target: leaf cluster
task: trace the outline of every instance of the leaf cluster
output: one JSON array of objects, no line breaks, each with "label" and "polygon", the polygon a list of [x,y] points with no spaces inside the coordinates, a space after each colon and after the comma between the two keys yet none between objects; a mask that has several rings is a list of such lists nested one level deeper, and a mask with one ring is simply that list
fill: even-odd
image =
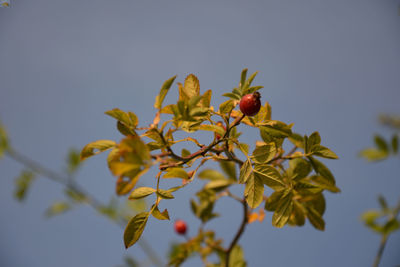
[{"label": "leaf cluster", "polygon": [[[271,119],[271,106],[267,101],[255,116],[247,117],[236,108],[242,96],[261,90],[263,86],[251,86],[257,72],[247,77],[247,68],[241,72],[239,86],[224,95],[228,100],[219,105],[218,110],[211,106],[212,91],[208,90],[204,94],[200,94],[200,84],[196,76],[191,74],[186,77],[183,84],[177,83],[179,98],[175,104],[163,105],[165,98],[177,76],[164,81],[153,105],[157,110],[152,123],[147,126],[139,127],[139,120],[133,112],[127,112],[116,108],[105,113],[116,120],[117,130],[124,136],[120,142],[109,140],[100,140],[90,143],[83,148],[80,155],[82,160],[108,150],[107,164],[111,172],[116,178],[116,195],[126,195],[130,201],[137,201],[153,195],[156,199],[149,210],[138,214],[129,221],[124,234],[124,243],[127,248],[135,244],[141,236],[150,217],[160,220],[169,220],[170,216],[167,210],[160,211],[159,206],[162,201],[174,198],[174,192],[183,188],[198,180],[206,181],[203,187],[190,202],[193,214],[201,221],[202,226],[196,236],[177,246],[172,254],[170,264],[177,266],[194,253],[198,253],[207,266],[223,266],[229,262],[235,266],[246,266],[241,249],[236,243],[247,223],[264,219],[264,211],[257,213],[252,212],[261,206],[263,210],[273,212],[272,225],[280,228],[287,224],[294,226],[302,226],[307,218],[316,229],[324,230],[325,224],[323,217],[325,209],[325,199],[323,194],[325,190],[336,193],[341,191],[336,185],[334,176],[325,164],[317,158],[338,159],[337,154],[321,144],[321,138],[318,132],[302,136],[292,131],[293,125]],[[222,197],[229,197],[240,202],[245,208],[244,221],[237,235],[227,248],[223,247],[222,240],[216,238],[214,232],[202,230],[206,223],[219,216],[214,210],[215,203]],[[241,134],[238,127],[241,124],[258,129],[261,140],[257,142],[254,150],[250,151],[249,145],[239,141]],[[159,170],[153,186],[137,186],[140,179],[149,169],[156,166]],[[192,134],[199,131],[207,131],[213,134],[206,144],[201,144]],[[192,143],[199,149],[191,152],[185,148],[178,154],[174,146],[178,143]],[[161,188],[162,180],[171,178],[180,181],[176,186],[169,188]],[[220,164],[221,171],[207,168],[200,170],[209,160]],[[230,188],[234,186],[243,188],[243,196],[232,195]],[[218,255],[220,263],[208,263],[208,257],[212,254]],[[188,136],[182,139],[176,139],[176,132],[185,132]],[[293,145],[293,149],[287,152],[283,147],[288,141]]]}]

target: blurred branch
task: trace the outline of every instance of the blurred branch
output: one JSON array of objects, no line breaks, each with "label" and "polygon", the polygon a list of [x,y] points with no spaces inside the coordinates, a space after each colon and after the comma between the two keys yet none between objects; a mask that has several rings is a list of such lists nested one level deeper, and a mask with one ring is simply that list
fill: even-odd
[{"label": "blurred branch", "polygon": [[[5,152],[5,155],[18,162],[30,169],[34,172],[53,181],[63,185],[68,189],[72,191],[85,197],[86,203],[101,214],[104,214],[100,211],[106,206],[93,196],[89,193],[72,179],[51,170],[43,166],[39,163],[9,147]],[[163,266],[162,262],[157,254],[144,238],[141,238],[138,243],[144,252],[153,263],[156,266]],[[118,224],[122,228],[124,229],[128,223],[127,219],[120,216],[112,221]]]}]

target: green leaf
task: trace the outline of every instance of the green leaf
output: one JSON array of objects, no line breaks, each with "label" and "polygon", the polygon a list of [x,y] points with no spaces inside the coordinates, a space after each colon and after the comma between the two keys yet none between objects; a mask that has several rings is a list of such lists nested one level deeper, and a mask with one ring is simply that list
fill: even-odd
[{"label": "green leaf", "polygon": [[131,112],[127,113],[117,108],[115,108],[113,109],[104,113],[114,118],[124,124],[129,127],[135,128],[137,126],[138,122],[137,116],[133,113]]},{"label": "green leaf", "polygon": [[160,90],[160,92],[157,96],[155,101],[154,106],[157,109],[161,109],[162,105],[163,102],[165,97],[173,83],[177,76],[176,75],[172,77],[164,82]]},{"label": "green leaf", "polygon": [[129,197],[129,199],[138,199],[146,197],[154,193],[156,190],[150,187],[139,187],[132,191]]},{"label": "green leaf", "polygon": [[250,160],[246,160],[248,161],[245,161],[240,170],[239,183],[243,183],[242,184],[246,183],[250,176],[252,172],[252,165]]},{"label": "green leaf", "polygon": [[304,209],[301,204],[296,201],[293,201],[293,209],[292,214],[289,219],[289,223],[292,223],[293,225],[302,226],[305,224],[305,218],[306,218],[305,214]]},{"label": "green leaf", "polygon": [[200,92],[200,85],[198,80],[196,76],[192,74],[189,74],[185,79],[183,87],[181,86],[179,86],[179,91],[180,95],[179,99],[188,101],[189,100],[193,97],[198,96]]},{"label": "green leaf", "polygon": [[310,177],[310,180],[315,184],[321,188],[329,191],[333,193],[337,193],[342,191],[341,190],[333,184],[332,184],[330,180],[325,178],[325,177],[318,175],[314,175]]},{"label": "green leaf", "polygon": [[239,100],[241,99],[240,95],[238,95],[234,93],[226,93],[221,96],[224,96],[230,98],[234,100]]},{"label": "green leaf", "polygon": [[168,190],[158,189],[158,191],[156,193],[158,196],[164,199],[173,199],[174,197]]},{"label": "green leaf", "polygon": [[266,132],[269,135],[276,138],[284,138],[288,137],[292,135],[291,126],[284,123],[280,121],[275,120],[271,120],[266,122],[261,123],[257,123],[257,125],[261,130]]},{"label": "green leaf", "polygon": [[105,151],[116,146],[116,144],[114,141],[110,140],[100,140],[93,142],[86,145],[82,150],[80,154],[81,161],[87,158]]},{"label": "green leaf", "polygon": [[388,210],[388,205],[385,199],[382,195],[379,195],[378,197],[378,201],[380,205],[382,210],[384,211]]},{"label": "green leaf", "polygon": [[387,153],[389,150],[388,144],[386,142],[381,136],[377,135],[374,136],[374,141],[378,149]]},{"label": "green leaf", "polygon": [[292,132],[292,135],[288,137],[289,141],[293,143],[296,146],[300,148],[303,148],[304,150],[304,140],[303,136],[300,135],[300,134]]},{"label": "green leaf", "polygon": [[368,148],[361,151],[360,150],[359,156],[364,158],[368,161],[372,162],[373,161],[377,161],[382,160],[388,157],[388,153],[384,151],[376,149],[377,148]]},{"label": "green leaf", "polygon": [[87,201],[87,199],[86,195],[78,191],[69,189],[68,188],[64,191],[66,195],[66,196],[72,200],[73,201],[77,203],[82,203],[86,201]]},{"label": "green leaf", "polygon": [[242,249],[239,245],[235,245],[230,254],[229,259],[229,266],[232,267],[246,267],[247,265],[245,260],[244,259],[244,254]]},{"label": "green leaf", "polygon": [[272,225],[275,227],[282,228],[288,221],[290,216],[293,209],[293,205],[292,194],[291,189],[286,189],[280,199],[272,218]]},{"label": "green leaf", "polygon": [[397,136],[396,134],[392,136],[392,141],[391,139],[393,153],[396,154],[398,153],[398,134]]},{"label": "green leaf", "polygon": [[130,247],[136,243],[142,234],[146,225],[149,216],[149,212],[142,212],[133,217],[128,223],[125,229],[124,234],[124,240],[125,248],[126,248]]},{"label": "green leaf", "polygon": [[310,161],[310,162],[314,169],[316,173],[320,174],[321,176],[325,178],[326,182],[331,185],[335,185],[335,180],[333,175],[330,171],[323,163],[312,157],[308,157]]},{"label": "green leaf", "polygon": [[311,148],[310,152],[317,156],[319,156],[325,158],[334,159],[338,159],[338,157],[334,152],[327,148],[323,146],[319,145],[315,145]]},{"label": "green leaf", "polygon": [[185,180],[190,178],[188,174],[184,169],[180,168],[169,168],[165,174],[164,174],[163,178],[180,178],[185,179]]},{"label": "green leaf", "polygon": [[254,172],[255,176],[259,177],[263,183],[271,188],[278,190],[282,189],[285,185],[280,174],[277,169],[270,165],[264,164],[256,164],[254,167]]},{"label": "green leaf", "polygon": [[251,208],[256,208],[260,205],[263,200],[264,186],[262,179],[258,176],[251,174],[246,183],[244,194],[246,201]]},{"label": "green leaf", "polygon": [[45,216],[50,217],[52,217],[63,213],[71,209],[71,207],[69,203],[65,202],[55,202],[46,210],[45,215]]},{"label": "green leaf", "polygon": [[244,87],[244,86],[246,82],[246,78],[248,69],[246,68],[242,70],[241,75],[240,85],[239,86],[240,88]]},{"label": "green leaf", "polygon": [[223,114],[227,114],[227,113],[231,112],[235,105],[234,106],[234,101],[232,100],[228,100],[226,101],[221,104],[220,103],[219,109],[219,113]]},{"label": "green leaf", "polygon": [[266,199],[265,204],[265,209],[268,211],[275,211],[277,207],[279,202],[283,195],[285,191],[283,190],[279,191],[276,191],[274,192]]},{"label": "green leaf", "polygon": [[202,130],[207,131],[211,131],[217,133],[222,136],[224,136],[225,132],[225,129],[222,127],[217,125],[203,124],[201,125],[200,125],[199,129]]},{"label": "green leaf", "polygon": [[27,170],[23,170],[17,178],[16,177],[15,184],[16,186],[14,194],[15,198],[19,201],[23,201],[24,200],[29,189],[35,177],[33,172]]},{"label": "green leaf", "polygon": [[263,163],[268,162],[273,159],[276,153],[276,148],[274,143],[267,143],[269,144],[257,145],[256,147],[254,151],[253,150],[253,155],[255,159],[255,161],[259,163]]},{"label": "green leaf", "polygon": [[311,172],[312,168],[309,162],[306,160],[302,158],[294,158],[296,159],[291,159],[289,162],[289,167],[287,170],[288,176],[292,178],[294,180],[300,180],[304,178]]},{"label": "green leaf", "polygon": [[229,179],[236,181],[237,179],[236,169],[236,165],[234,162],[226,161],[219,161],[220,166]]},{"label": "green leaf", "polygon": [[163,212],[161,212],[159,211],[158,206],[157,206],[152,209],[152,213],[153,217],[154,217],[159,220],[170,220],[169,214],[166,208]]},{"label": "green leaf", "polygon": [[321,139],[319,133],[317,132],[312,133],[308,138],[307,143],[307,151],[311,151],[312,147],[316,145],[319,145],[321,143]]},{"label": "green leaf", "polygon": [[75,149],[70,149],[67,156],[67,172],[70,174],[74,173],[79,167],[81,162],[79,152]]},{"label": "green leaf", "polygon": [[232,180],[225,179],[223,180],[214,180],[206,184],[204,188],[207,189],[220,190],[225,188],[233,183]]},{"label": "green leaf", "polygon": [[311,224],[317,229],[323,231],[325,228],[325,223],[323,219],[321,214],[315,209],[312,207],[306,207],[307,211],[307,216]]},{"label": "green leaf", "polygon": [[8,143],[8,139],[7,134],[5,129],[1,123],[0,121],[0,159],[1,159],[4,153],[8,148],[9,144]]},{"label": "green leaf", "polygon": [[206,169],[202,171],[198,174],[198,177],[201,179],[205,179],[213,181],[220,180],[226,180],[225,176],[221,173],[215,170],[211,169]]}]

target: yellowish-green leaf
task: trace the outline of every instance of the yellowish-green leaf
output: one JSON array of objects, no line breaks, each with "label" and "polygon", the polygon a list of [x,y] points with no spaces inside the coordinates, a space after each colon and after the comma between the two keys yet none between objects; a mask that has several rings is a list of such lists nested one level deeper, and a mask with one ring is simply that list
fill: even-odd
[{"label": "yellowish-green leaf", "polygon": [[321,214],[315,209],[312,207],[307,207],[307,216],[311,224],[317,229],[323,231],[325,228],[325,223],[323,219]]},{"label": "yellowish-green leaf", "polygon": [[174,76],[164,82],[160,90],[160,92],[157,96],[155,101],[154,106],[157,109],[161,109],[162,105],[163,102],[165,97],[173,83],[177,76]]},{"label": "yellowish-green leaf", "polygon": [[221,173],[215,170],[211,169],[206,169],[202,171],[197,176],[201,179],[206,179],[214,181],[219,180],[226,180],[225,176]]},{"label": "yellowish-green leaf", "polygon": [[226,101],[221,104],[220,103],[219,109],[219,113],[223,114],[227,114],[228,113],[235,107],[234,102],[233,100],[228,100]]},{"label": "yellowish-green leaf", "polygon": [[210,189],[217,190],[222,189],[232,184],[233,183],[232,180],[225,179],[223,180],[214,180],[206,184],[204,188],[206,189]]},{"label": "yellowish-green leaf", "polygon": [[264,164],[256,164],[254,167],[254,172],[255,176],[259,177],[264,184],[275,190],[280,190],[285,187],[285,185],[280,174],[277,169],[270,165]]},{"label": "yellowish-green leaf", "polygon": [[29,189],[35,177],[33,172],[27,170],[23,170],[20,175],[16,178],[15,183],[16,186],[14,194],[15,198],[19,201],[23,201],[24,200]]},{"label": "yellowish-green leaf", "polygon": [[265,209],[268,211],[275,211],[278,205],[279,201],[282,197],[285,191],[283,190],[279,191],[277,191],[273,192],[269,197],[268,196],[265,202]]},{"label": "yellowish-green leaf", "polygon": [[158,208],[158,206],[157,206],[152,209],[152,213],[153,217],[154,217],[159,220],[170,220],[169,214],[166,208],[162,213]]},{"label": "yellowish-green leaf", "polygon": [[323,163],[312,157],[308,157],[308,158],[316,173],[320,174],[322,176],[326,179],[326,182],[332,185],[335,185],[335,180],[333,175],[331,172]]},{"label": "yellowish-green leaf", "polygon": [[254,151],[253,152],[253,157],[254,157],[256,162],[260,163],[264,163],[269,161],[274,158],[274,157],[276,153],[276,148],[274,143],[265,144],[265,143],[261,145],[257,145]]},{"label": "yellowish-green leaf", "polygon": [[158,189],[158,191],[156,191],[157,195],[162,198],[165,199],[173,199],[174,197],[168,190]]},{"label": "yellowish-green leaf", "polygon": [[244,194],[246,199],[246,201],[251,208],[256,208],[260,205],[263,200],[264,186],[262,179],[258,176],[251,174],[246,183]]},{"label": "yellowish-green leaf", "polygon": [[128,112],[128,113],[117,108],[115,108],[113,109],[105,112],[105,114],[110,116],[121,122],[126,125],[126,126],[135,128],[136,127],[138,123],[138,119],[136,115],[132,112]]},{"label": "yellowish-green leaf", "polygon": [[315,145],[311,148],[310,152],[317,156],[319,156],[325,158],[334,159],[338,159],[338,157],[334,152],[327,148],[323,146],[319,145]]},{"label": "yellowish-green leaf", "polygon": [[224,171],[228,178],[237,181],[236,166],[234,162],[226,161],[220,161],[219,163],[222,170]]},{"label": "yellowish-green leaf", "polygon": [[156,190],[150,187],[139,187],[132,191],[129,197],[129,199],[138,199],[146,197],[154,193]]},{"label": "yellowish-green leaf", "polygon": [[292,193],[290,189],[285,190],[285,191],[280,199],[272,218],[272,225],[279,228],[282,228],[288,221],[293,209],[293,206]]},{"label": "yellowish-green leaf", "polygon": [[189,175],[184,169],[180,168],[169,168],[165,174],[164,174],[163,178],[175,178],[188,179],[190,178]]},{"label": "yellowish-green leaf", "polygon": [[217,133],[222,136],[225,134],[225,129],[222,127],[217,125],[203,124],[201,125],[200,125],[199,129],[202,130],[207,131],[211,131]]},{"label": "yellowish-green leaf", "polygon": [[128,223],[125,229],[124,234],[124,243],[126,248],[130,247],[136,243],[142,234],[146,225],[149,216],[149,212],[142,212],[133,217]]},{"label": "yellowish-green leaf", "polygon": [[65,202],[55,202],[46,210],[45,215],[48,217],[50,217],[61,214],[71,209],[71,207],[69,203]]},{"label": "yellowish-green leaf", "polygon": [[248,161],[245,161],[240,170],[239,183],[243,183],[242,184],[246,183],[250,176],[252,172],[252,165],[251,161],[247,160]]},{"label": "yellowish-green leaf", "polygon": [[87,158],[100,153],[116,146],[116,144],[114,141],[110,140],[100,140],[93,142],[86,145],[82,150],[80,154],[81,161]]},{"label": "yellowish-green leaf", "polygon": [[200,85],[198,80],[196,76],[192,74],[189,74],[185,79],[183,87],[181,86],[180,85],[179,92],[180,96],[179,99],[188,101],[189,100],[193,97],[198,96],[200,92]]},{"label": "yellowish-green leaf", "polygon": [[384,159],[388,157],[388,153],[384,151],[376,149],[377,148],[369,148],[362,150],[358,155],[364,158],[368,161],[372,162],[373,161],[379,161]]}]

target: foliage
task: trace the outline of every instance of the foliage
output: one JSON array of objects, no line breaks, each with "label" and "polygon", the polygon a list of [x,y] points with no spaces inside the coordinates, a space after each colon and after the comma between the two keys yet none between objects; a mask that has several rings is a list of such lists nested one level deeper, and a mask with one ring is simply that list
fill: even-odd
[{"label": "foliage", "polygon": [[[381,195],[378,196],[378,201],[380,208],[379,210],[375,209],[368,210],[362,214],[361,219],[367,227],[381,236],[381,242],[373,266],[376,267],[379,265],[388,237],[396,231],[400,230],[400,221],[398,218],[400,211],[400,198],[397,206],[389,207],[385,198]],[[374,138],[375,148],[368,148],[361,151],[359,155],[370,162],[377,162],[386,159],[390,156],[396,156],[398,153],[398,142],[399,137],[398,132],[400,129],[400,116],[380,115],[380,122],[384,125],[389,127],[395,132],[388,141],[380,135],[375,135]]]},{"label": "foliage", "polygon": [[[134,113],[116,108],[105,113],[117,121],[117,130],[124,136],[120,142],[109,140],[100,140],[90,143],[83,148],[80,155],[82,160],[108,150],[107,164],[112,174],[116,177],[116,195],[125,195],[133,202],[146,198],[151,195],[155,195],[155,202],[148,211],[140,213],[131,218],[125,229],[124,240],[126,248],[135,244],[140,238],[150,217],[160,220],[169,220],[170,216],[167,209],[161,212],[159,206],[161,202],[174,198],[174,192],[182,190],[198,179],[205,180],[207,184],[196,194],[197,200],[191,199],[191,206],[193,213],[202,223],[197,235],[176,246],[171,253],[170,265],[178,266],[196,252],[201,258],[206,266],[246,266],[242,250],[237,243],[247,224],[256,220],[262,221],[265,213],[253,211],[261,206],[267,211],[273,212],[272,225],[280,228],[288,224],[292,226],[301,226],[305,224],[306,218],[317,230],[324,230],[325,224],[323,217],[325,209],[325,199],[323,194],[325,190],[335,193],[340,191],[330,170],[317,158],[338,159],[337,155],[329,149],[321,144],[321,138],[318,132],[302,136],[292,131],[293,125],[271,119],[271,107],[267,101],[255,116],[249,117],[244,115],[236,108],[240,100],[244,95],[256,92],[264,87],[251,85],[258,72],[247,77],[247,68],[241,72],[240,85],[224,95],[228,99],[219,105],[218,110],[211,105],[212,90],[208,90],[204,94],[200,94],[200,84],[196,76],[192,74],[188,75],[182,84],[178,82],[179,98],[175,104],[164,105],[165,98],[176,78],[175,76],[165,81],[153,105],[157,110],[152,123],[148,126],[138,127],[139,121]],[[207,222],[219,216],[214,210],[215,203],[221,198],[226,196],[239,201],[243,207],[243,221],[234,238],[225,248],[222,240],[217,238],[213,231],[202,229]],[[249,146],[238,139],[242,133],[237,128],[241,124],[258,129],[261,139],[256,145],[252,152]],[[149,169],[156,166],[159,170],[153,186],[139,187],[138,182]],[[200,131],[208,131],[214,133],[207,144],[203,144],[192,135]],[[181,153],[176,153],[175,145],[182,142],[192,143],[199,148],[195,151],[183,149]],[[180,180],[175,187],[162,188],[161,181],[171,178]],[[218,162],[222,171],[212,169],[199,170],[207,162]],[[233,195],[229,189],[235,185],[241,185],[244,192],[242,196]],[[213,253],[220,261],[213,264],[207,260]],[[186,132],[188,137],[176,140],[177,132]],[[294,145],[293,149],[287,152],[283,149],[289,142]]]}]

